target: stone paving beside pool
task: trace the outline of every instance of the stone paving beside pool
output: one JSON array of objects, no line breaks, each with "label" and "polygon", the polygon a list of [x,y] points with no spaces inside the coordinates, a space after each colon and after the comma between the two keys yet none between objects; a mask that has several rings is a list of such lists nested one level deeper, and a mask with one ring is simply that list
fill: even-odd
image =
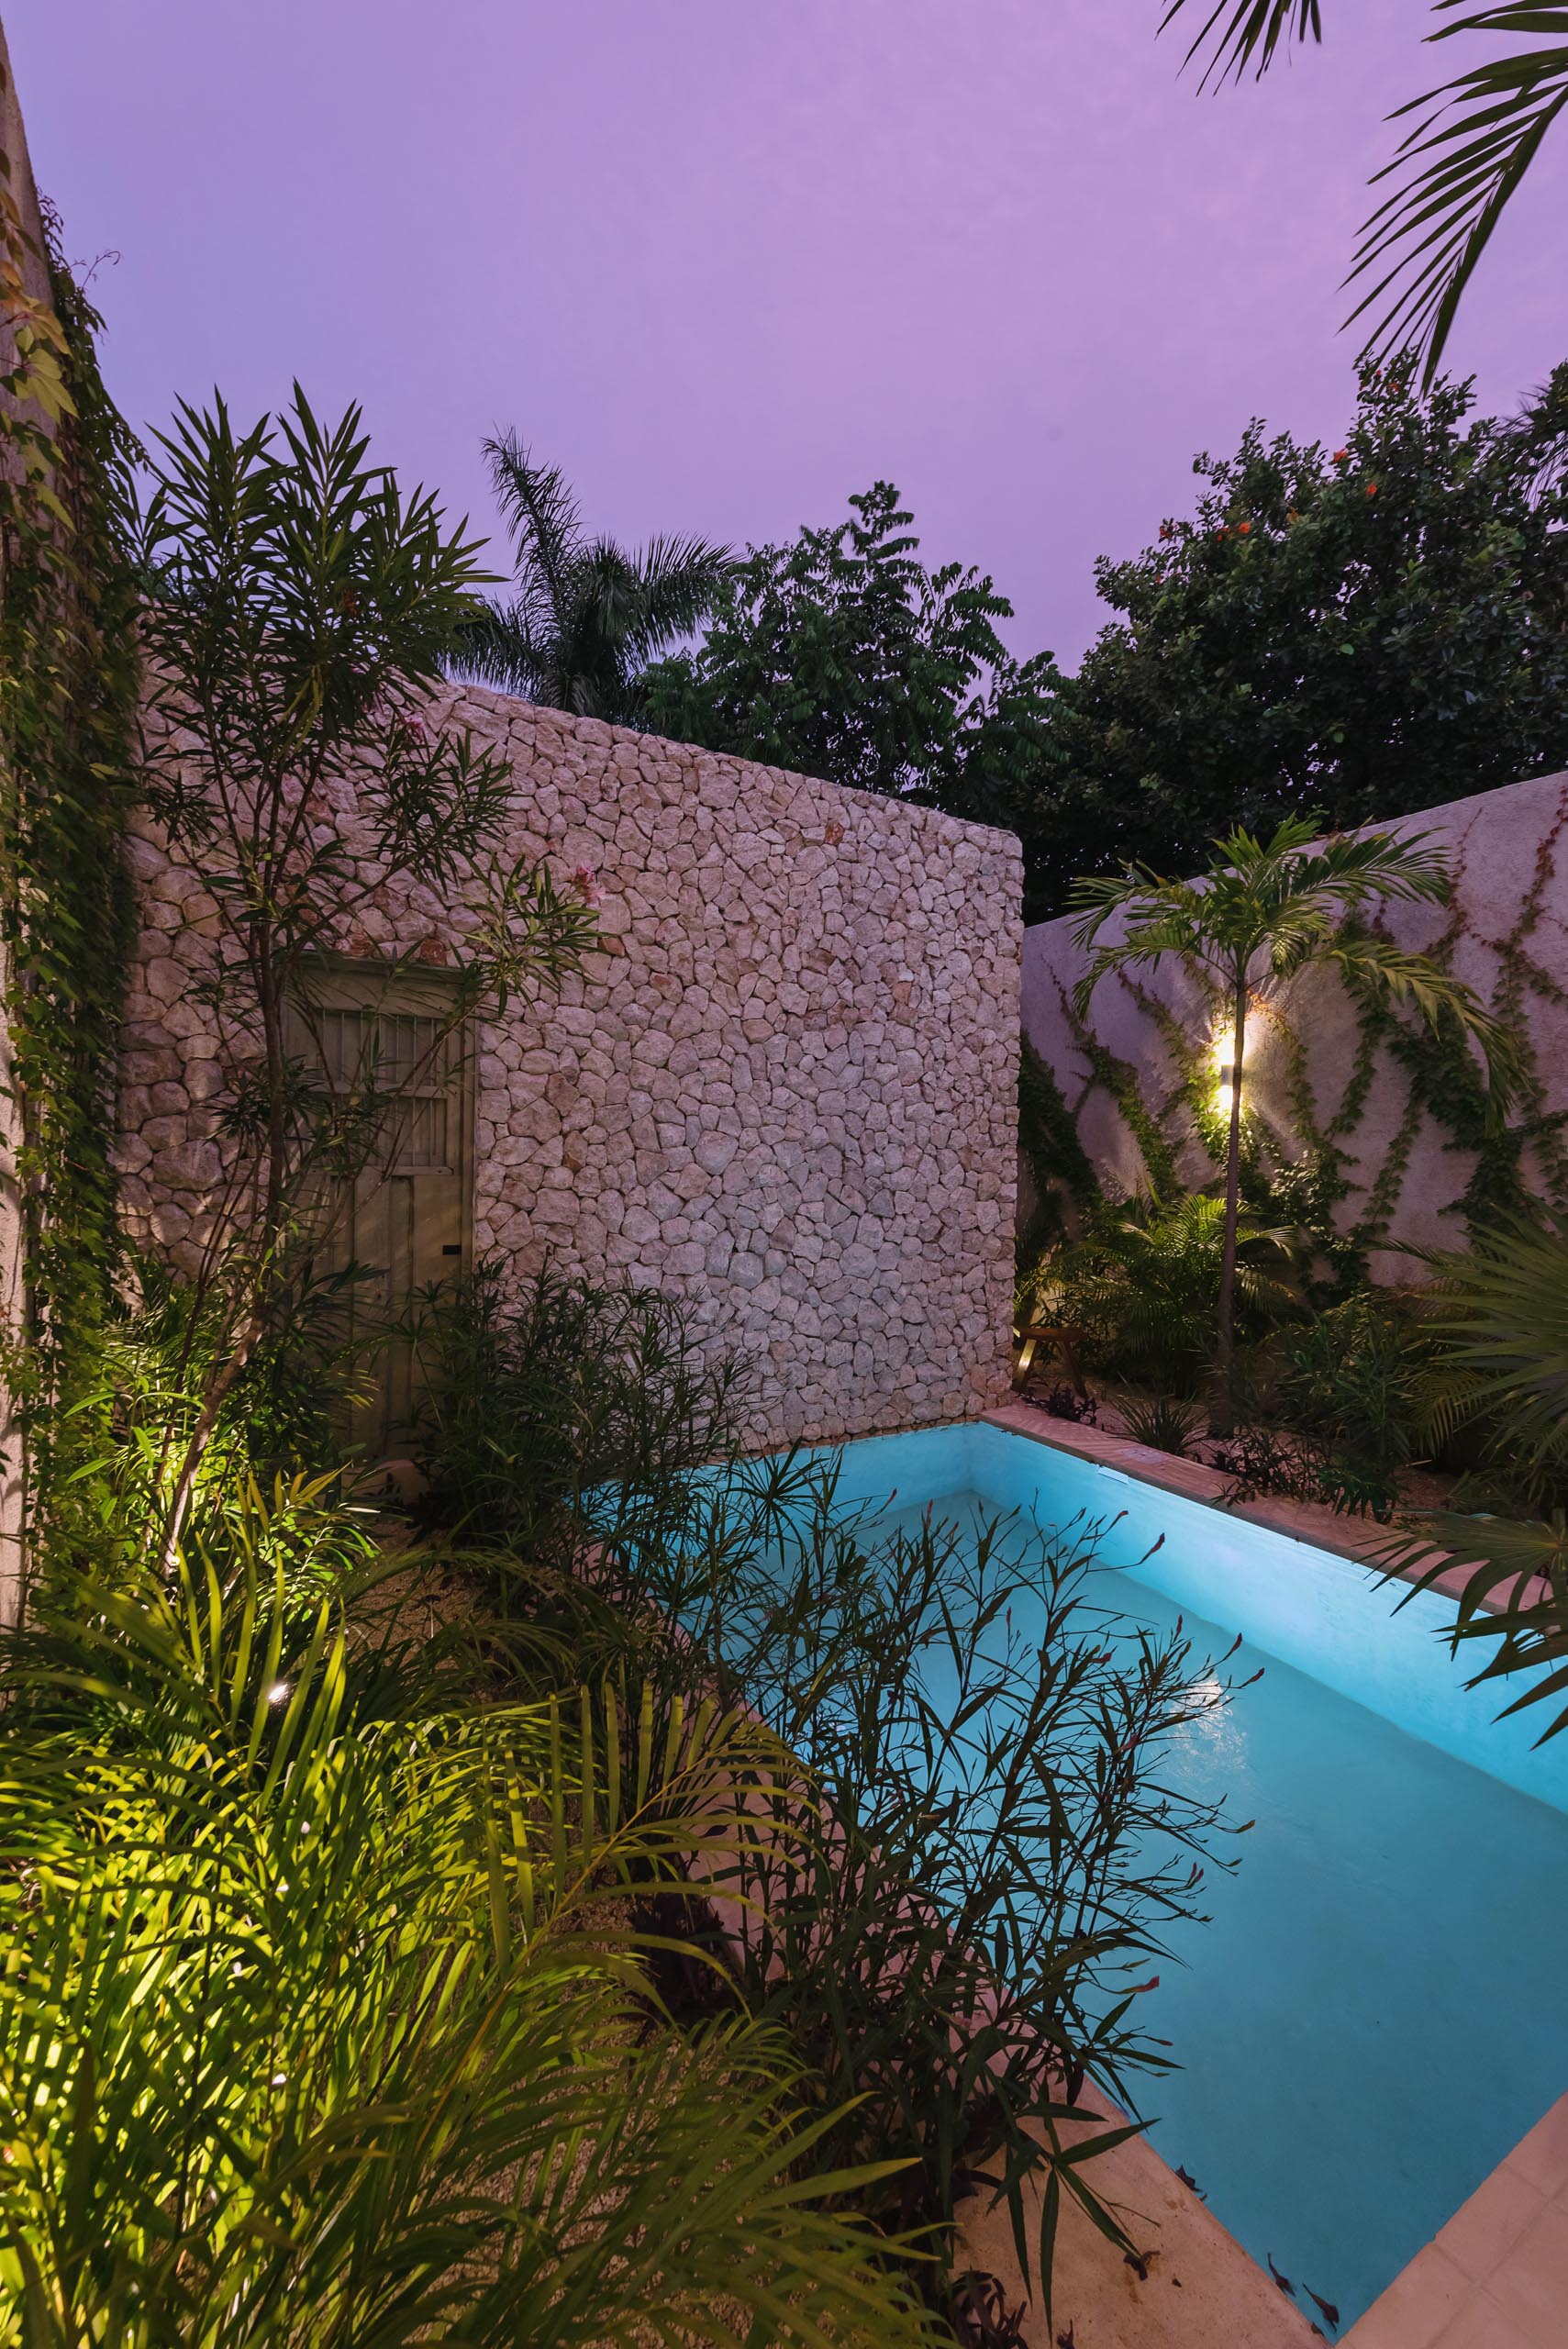
[{"label": "stone paving beside pool", "polygon": [[[1568,2341],[1568,2100],[1565,2094],[1458,2210],[1431,2243],[1417,2255],[1344,2338],[1350,2349],[1562,2349]],[[1485,2094],[1484,2080],[1466,2087],[1456,2078],[1456,2105],[1461,2093]]]}]

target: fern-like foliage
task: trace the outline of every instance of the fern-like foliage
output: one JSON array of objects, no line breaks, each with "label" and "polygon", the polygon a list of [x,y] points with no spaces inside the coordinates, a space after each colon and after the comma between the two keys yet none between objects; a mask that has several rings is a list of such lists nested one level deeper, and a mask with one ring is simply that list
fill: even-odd
[{"label": "fern-like foliage", "polygon": [[1568,1728],[1568,1522],[1559,1500],[1568,1474],[1568,1212],[1543,1208],[1540,1219],[1515,1219],[1479,1237],[1472,1252],[1436,1258],[1439,1284],[1429,1317],[1439,1356],[1427,1398],[1432,1424],[1444,1432],[1470,1419],[1485,1428],[1488,1454],[1504,1482],[1543,1513],[1520,1519],[1451,1510],[1423,1515],[1392,1539],[1383,1553],[1387,1569],[1410,1571],[1414,1530],[1418,1587],[1429,1587],[1456,1564],[1467,1567],[1452,1637],[1456,1653],[1473,1654],[1478,1642],[1493,1650],[1473,1678],[1473,1687],[1525,1676],[1526,1684],[1506,1709],[1509,1713],[1549,1701],[1561,1705],[1542,1736]]},{"label": "fern-like foliage", "polygon": [[609,1905],[696,1865],[728,1865],[752,1830],[747,1799],[775,1774],[776,1745],[751,1719],[597,1691],[474,1710],[421,1689],[416,1665],[298,1557],[305,1494],[220,1511],[183,1543],[172,1585],[80,1586],[6,1656],[11,1699],[0,1719],[6,1867],[0,1874],[0,2342],[341,2345],[460,2336],[477,2344],[924,2343],[933,2334],[865,2226],[832,2208],[838,2193],[882,2175],[810,2176],[811,2149],[834,2115],[806,2117],[797,2062],[777,2034],[736,2019],[678,2033],[662,2019],[639,1944]]}]

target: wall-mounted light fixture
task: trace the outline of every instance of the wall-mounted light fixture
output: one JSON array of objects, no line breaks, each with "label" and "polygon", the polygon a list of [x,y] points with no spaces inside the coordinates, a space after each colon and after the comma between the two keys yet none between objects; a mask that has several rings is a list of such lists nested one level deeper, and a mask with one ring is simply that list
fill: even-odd
[{"label": "wall-mounted light fixture", "polygon": [[1222,1117],[1229,1117],[1231,1111],[1234,1068],[1234,1030],[1229,1025],[1215,1033],[1210,1049],[1216,1081],[1216,1108]]}]

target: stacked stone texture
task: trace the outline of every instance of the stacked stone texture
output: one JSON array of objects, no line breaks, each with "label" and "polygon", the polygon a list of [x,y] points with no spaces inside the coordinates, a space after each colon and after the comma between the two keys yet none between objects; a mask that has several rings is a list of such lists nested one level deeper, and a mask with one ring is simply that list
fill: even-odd
[{"label": "stacked stone texture", "polygon": [[[1020,926],[1019,851],[1012,837],[899,803],[466,689],[440,695],[435,712],[505,751],[517,780],[508,849],[547,861],[559,880],[592,865],[602,889],[601,946],[553,999],[519,1007],[481,1030],[476,1059],[474,1246],[523,1277],[543,1264],[652,1285],[685,1300],[713,1350],[740,1349],[751,1364],[754,1442],[831,1439],[972,1415],[1006,1394],[1012,1269]],[[149,821],[130,843],[143,919],[125,1035],[121,1195],[133,1229],[180,1256],[195,1247],[220,1164],[211,1108],[224,1085],[220,1056],[195,985],[215,950],[216,909],[197,876],[173,863]],[[461,954],[462,918],[425,890],[385,891],[342,943],[355,954],[415,950],[435,963]]]}]

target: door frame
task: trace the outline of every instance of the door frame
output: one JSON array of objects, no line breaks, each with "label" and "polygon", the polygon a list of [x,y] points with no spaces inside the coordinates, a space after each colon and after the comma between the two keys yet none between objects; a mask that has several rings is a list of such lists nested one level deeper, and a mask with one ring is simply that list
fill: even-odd
[{"label": "door frame", "polygon": [[[436,965],[412,964],[402,959],[325,953],[305,958],[292,1009],[306,1054],[319,1063],[319,1041],[311,1030],[310,1014],[349,1011],[396,1018],[451,1013],[459,974]],[[472,1268],[473,1246],[476,1107],[474,1068],[479,1048],[478,1021],[472,1013],[455,1022],[441,1052],[456,1055],[449,1074],[452,1092],[446,1168],[421,1170],[432,1174],[444,1171],[455,1180],[459,1193],[458,1256],[453,1271],[461,1275]],[[368,1461],[386,1457],[392,1432],[389,1408],[392,1381],[389,1341],[374,1360],[375,1401],[353,1412],[354,1433],[365,1435]],[[356,1175],[354,1189],[375,1181],[377,1160],[373,1154]],[[395,1158],[383,1161],[383,1181],[388,1185],[399,1178]],[[341,1229],[340,1211],[333,1216],[323,1243]],[[409,1373],[411,1390],[417,1393],[417,1355]]]}]

